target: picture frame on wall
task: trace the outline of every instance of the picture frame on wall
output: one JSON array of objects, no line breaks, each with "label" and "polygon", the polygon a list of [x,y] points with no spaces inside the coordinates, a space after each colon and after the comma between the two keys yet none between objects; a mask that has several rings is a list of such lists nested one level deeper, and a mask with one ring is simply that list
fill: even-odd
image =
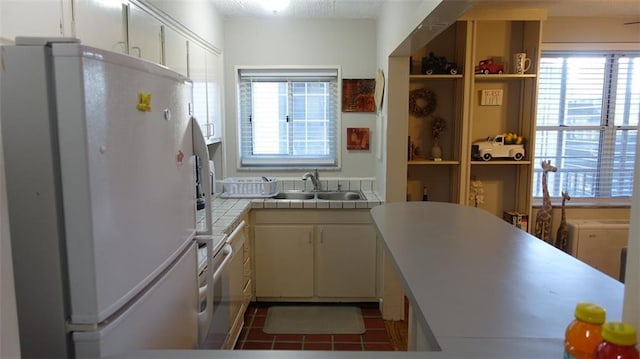
[{"label": "picture frame on wall", "polygon": [[369,128],[347,128],[347,150],[365,150],[365,151],[370,149],[370,137]]},{"label": "picture frame on wall", "polygon": [[375,92],[375,79],[342,79],[342,112],[376,112],[376,104],[374,96]]}]

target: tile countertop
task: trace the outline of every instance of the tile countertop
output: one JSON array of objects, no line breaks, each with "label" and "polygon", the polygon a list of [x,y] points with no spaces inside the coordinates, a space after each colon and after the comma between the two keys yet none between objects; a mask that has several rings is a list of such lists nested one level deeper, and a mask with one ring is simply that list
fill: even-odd
[{"label": "tile countertop", "polygon": [[[366,199],[365,200],[345,201],[323,200],[298,200],[263,198],[222,198],[216,195],[212,202],[212,235],[214,238],[214,243],[213,254],[221,249],[227,236],[240,222],[250,209],[363,209],[372,208],[384,203],[370,187],[360,189]],[[197,213],[197,229],[202,231],[205,227],[205,211],[200,209]],[[198,262],[202,268],[206,255],[206,248],[200,248],[198,255]],[[355,188],[355,182],[351,185]]]}]

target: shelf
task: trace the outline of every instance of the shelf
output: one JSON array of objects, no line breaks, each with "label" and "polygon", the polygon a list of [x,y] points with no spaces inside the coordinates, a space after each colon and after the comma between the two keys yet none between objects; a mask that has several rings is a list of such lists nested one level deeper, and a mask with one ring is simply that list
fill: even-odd
[{"label": "shelf", "polygon": [[[522,20],[510,18],[515,15],[492,6],[489,15],[457,22],[443,31],[422,48],[411,54],[409,65],[409,91],[421,88],[429,88],[438,98],[436,114],[449,122],[443,147],[446,160],[440,162],[422,158],[408,161],[406,179],[408,200],[420,199],[424,185],[438,201],[467,204],[472,180],[479,180],[484,184],[485,209],[501,218],[504,211],[516,209],[527,214],[530,210],[534,166],[533,152],[527,152],[526,157],[519,161],[506,157],[499,157],[486,161],[471,156],[474,140],[512,131],[528,139],[533,139],[535,135],[536,108],[535,102],[538,83],[541,31],[541,20]],[[425,121],[409,113],[407,124],[407,135],[414,144],[422,149],[421,154],[430,155],[432,119]],[[413,59],[422,59],[431,53],[443,57],[465,70],[455,74],[423,74],[421,62]],[[503,64],[504,74],[475,74],[474,66],[489,57]],[[526,53],[531,62],[527,73],[512,73],[514,54]],[[492,90],[503,93],[500,105],[493,101],[482,102],[482,92]]]},{"label": "shelf", "polygon": [[432,160],[428,160],[424,159],[426,160],[412,160],[408,161],[407,165],[420,165],[418,166],[427,165],[459,165],[461,161],[448,160],[436,161]]},{"label": "shelf", "polygon": [[532,78],[536,78],[538,76],[535,74],[475,74],[475,81],[485,81],[508,80],[516,80]]},{"label": "shelf", "polygon": [[431,75],[421,74],[412,74],[411,76],[410,74],[410,79],[415,80],[420,80],[441,79],[462,79],[464,75],[460,74],[453,75],[445,74],[435,74]]},{"label": "shelf", "polygon": [[473,165],[530,165],[532,161],[522,160],[518,161],[512,160],[496,160],[484,161],[480,160],[480,161],[475,160],[477,161],[472,160],[471,163]]}]

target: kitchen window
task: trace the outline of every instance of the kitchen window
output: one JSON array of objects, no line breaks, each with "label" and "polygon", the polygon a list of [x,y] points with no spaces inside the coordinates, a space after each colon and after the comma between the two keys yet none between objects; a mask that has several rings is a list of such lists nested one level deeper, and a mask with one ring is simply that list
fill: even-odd
[{"label": "kitchen window", "polygon": [[339,167],[339,124],[338,99],[339,67],[324,67],[322,68],[238,68],[239,128],[239,168],[274,168]]},{"label": "kitchen window", "polygon": [[551,197],[561,197],[561,191],[567,191],[572,198],[609,199],[631,197],[633,188],[634,166],[640,107],[640,53],[585,53],[575,52],[569,53],[543,52],[540,65],[535,153],[534,197],[542,197],[541,179],[542,171],[539,165],[540,160],[550,160],[558,169],[556,173],[548,172],[548,188]]}]

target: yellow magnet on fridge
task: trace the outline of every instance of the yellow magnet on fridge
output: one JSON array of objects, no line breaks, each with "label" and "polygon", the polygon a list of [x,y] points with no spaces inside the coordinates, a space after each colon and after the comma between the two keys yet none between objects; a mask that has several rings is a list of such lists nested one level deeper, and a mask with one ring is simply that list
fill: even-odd
[{"label": "yellow magnet on fridge", "polygon": [[151,95],[150,93],[140,92],[138,96],[138,103],[137,108],[139,111],[150,112],[151,110],[151,104],[150,106],[151,99]]}]

